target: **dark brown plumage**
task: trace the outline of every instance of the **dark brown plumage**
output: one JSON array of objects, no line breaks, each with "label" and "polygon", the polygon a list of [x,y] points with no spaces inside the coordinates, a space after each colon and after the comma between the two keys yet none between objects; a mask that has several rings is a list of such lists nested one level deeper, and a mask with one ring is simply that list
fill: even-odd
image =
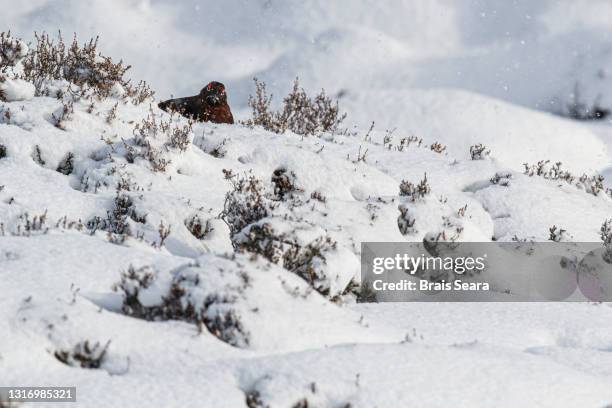
[{"label": "dark brown plumage", "polygon": [[186,117],[192,118],[198,121],[207,122],[234,124],[234,119],[227,101],[227,97],[224,84],[214,81],[203,88],[198,95],[187,97],[168,100],[158,103],[159,108],[168,112],[175,111]]}]

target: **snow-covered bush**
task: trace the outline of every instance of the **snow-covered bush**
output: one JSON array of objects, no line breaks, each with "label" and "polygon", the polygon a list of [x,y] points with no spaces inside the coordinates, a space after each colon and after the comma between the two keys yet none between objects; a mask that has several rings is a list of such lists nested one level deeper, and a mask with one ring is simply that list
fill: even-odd
[{"label": "snow-covered bush", "polygon": [[490,151],[489,149],[488,151],[486,146],[482,144],[475,144],[477,145],[472,145],[470,148],[470,152],[471,160],[483,160],[489,156],[490,155]]},{"label": "snow-covered bush", "polygon": [[420,147],[424,143],[423,142],[422,138],[419,138],[413,135],[411,136],[402,138],[396,147],[396,150],[401,152],[408,148],[413,143],[417,146],[415,147]]},{"label": "snow-covered bush", "polygon": [[416,220],[413,214],[411,209],[409,205],[404,204],[400,204],[398,208],[400,212],[397,221],[399,230],[402,235],[406,235],[415,233],[418,231],[414,227]]},{"label": "snow-covered bush", "polygon": [[299,81],[296,77],[292,90],[283,100],[283,108],[279,111],[272,111],[270,107],[272,95],[268,96],[265,83],[254,78],[256,90],[255,96],[250,96],[248,104],[252,111],[252,118],[243,123],[252,126],[261,126],[265,129],[277,133],[284,133],[287,129],[301,135],[312,135],[322,132],[336,132],[347,115],[340,113],[338,103],[327,96],[324,90],[313,98],[309,97],[303,88],[299,88]]},{"label": "snow-covered bush", "polygon": [[89,339],[76,344],[72,349],[63,350],[57,350],[54,352],[54,356],[63,363],[70,366],[92,369],[100,368],[103,362],[110,343],[110,341],[103,345],[98,342],[90,344]]},{"label": "snow-covered bush", "polygon": [[72,100],[68,100],[66,101],[62,101],[62,106],[51,115],[53,122],[54,126],[62,130],[66,130],[66,122],[70,120],[74,113],[74,104]]},{"label": "snow-covered bush", "polygon": [[567,242],[572,240],[572,236],[567,231],[567,230],[562,228],[555,225],[553,225],[553,226],[549,228],[549,236],[548,240],[555,242]]},{"label": "snow-covered bush", "polygon": [[409,197],[410,201],[415,202],[422,199],[426,196],[431,192],[431,188],[428,183],[427,179],[427,175],[425,172],[424,178],[416,186],[411,182],[407,180],[402,180],[399,187],[399,195],[405,197]]},{"label": "snow-covered bush", "polygon": [[274,186],[274,194],[277,199],[282,200],[287,196],[295,192],[302,191],[302,190],[295,186],[297,177],[293,171],[289,171],[282,167],[275,169],[272,176],[271,180]]},{"label": "snow-covered bush", "polygon": [[608,263],[612,263],[612,218],[605,220],[600,229],[600,236],[603,242],[604,246],[604,260]]},{"label": "snow-covered bush", "polygon": [[570,183],[576,178],[571,173],[567,171],[562,169],[562,162],[557,162],[551,165],[549,160],[542,160],[531,166],[529,163],[522,163],[525,168],[524,173],[525,174],[531,177],[535,175],[551,180],[563,180]]},{"label": "snow-covered bush", "polygon": [[338,271],[334,271],[328,266],[327,257],[330,253],[337,251],[337,243],[327,236],[324,231],[306,223],[270,218],[251,225],[243,230],[235,239],[238,250],[260,254],[273,263],[281,265],[286,269],[295,273],[307,282],[320,293],[326,296],[334,296],[343,291],[348,282],[337,282]]},{"label": "snow-covered bush", "polygon": [[[15,236],[19,236],[28,237],[34,235],[47,234],[49,230],[49,227],[47,223],[47,211],[42,212],[44,213],[34,215],[32,218],[28,212],[21,214],[18,218],[18,222],[17,224],[10,233]],[[5,232],[3,227],[0,233],[3,236]]]},{"label": "snow-covered bush", "polygon": [[39,145],[35,145],[32,152],[31,156],[33,161],[39,165],[41,166],[45,166],[46,162],[43,157],[42,152],[42,151]]},{"label": "snow-covered bush", "polygon": [[276,206],[266,195],[265,187],[261,181],[250,174],[248,177],[237,177],[231,180],[233,186],[232,190],[226,194],[224,208],[221,217],[229,227],[231,235],[235,236],[247,226],[256,222],[270,215],[272,209]]},{"label": "snow-covered bush", "polygon": [[307,381],[302,377],[291,375],[281,375],[277,373],[263,376],[255,381],[248,390],[245,390],[246,398],[246,407],[251,408],[286,407],[297,408],[304,408],[327,407],[331,406],[339,408],[349,408],[353,406],[349,401],[336,397],[333,404],[330,403],[330,399],[328,394],[329,390],[325,390],[327,383],[322,386],[312,381]]},{"label": "snow-covered bush", "polygon": [[19,62],[28,54],[28,47],[23,41],[13,38],[10,33],[0,32],[0,73],[4,74],[10,71],[19,64]]},{"label": "snow-covered bush", "polygon": [[463,216],[459,215],[453,215],[451,216],[446,216],[442,217],[443,222],[441,226],[438,230],[428,232],[423,239],[423,243],[427,245],[432,245],[439,242],[448,243],[453,243],[459,241],[465,228],[464,223]]},{"label": "snow-covered bush", "polygon": [[232,306],[240,292],[243,292],[248,283],[248,276],[240,275],[240,284],[228,286],[223,290],[217,291],[204,289],[204,293],[200,293],[200,275],[187,270],[175,274],[169,285],[157,284],[158,273],[149,266],[136,269],[131,265],[127,272],[121,274],[121,281],[112,288],[123,295],[122,310],[126,315],[147,320],[180,320],[195,323],[200,331],[205,327],[212,334],[227,343],[237,347],[245,347],[249,345],[249,334],[243,326],[240,318]]},{"label": "snow-covered bush", "polygon": [[513,176],[511,173],[507,172],[497,172],[490,180],[491,184],[498,185],[505,187],[509,187]]},{"label": "snow-covered bush", "polygon": [[[227,193],[224,208],[221,217],[229,227],[233,246],[237,251],[255,253],[261,255],[271,262],[280,265],[304,279],[316,290],[322,294],[331,297],[341,294],[349,283],[352,276],[344,276],[343,267],[355,257],[344,248],[340,248],[334,240],[330,238],[324,230],[304,220],[299,214],[299,208],[303,203],[295,194],[301,190],[295,187],[295,175],[282,167],[273,173],[272,180],[272,188],[253,176],[232,179],[233,190]],[[336,264],[340,259],[345,259],[342,266]]]},{"label": "snow-covered bush", "polygon": [[440,153],[439,154],[443,153],[446,149],[447,147],[437,142],[435,142],[430,145],[430,150],[436,153]]},{"label": "snow-covered bush", "polygon": [[145,307],[138,298],[141,291],[150,287],[156,277],[156,271],[150,266],[145,266],[138,268],[130,265],[127,271],[121,273],[121,281],[113,286],[113,291],[121,292],[123,296],[123,300],[121,309],[124,314],[135,317],[152,320],[154,316],[154,311]]},{"label": "snow-covered bush", "polygon": [[138,223],[142,224],[146,223],[146,215],[139,214],[136,209],[132,197],[120,189],[118,189],[115,196],[112,209],[108,211],[105,219],[97,216],[92,219],[87,223],[87,227],[93,233],[98,230],[107,231],[114,242],[122,242],[128,237],[133,236],[133,227],[134,223]]},{"label": "snow-covered bush", "polygon": [[13,38],[10,33],[0,32],[0,100],[9,101],[29,100],[34,96],[34,86],[22,78],[22,74],[23,70],[22,61],[26,56],[28,52],[28,47],[23,41]]},{"label": "snow-covered bush", "polygon": [[107,97],[116,91],[116,85],[126,91],[137,93],[124,76],[131,67],[120,61],[116,63],[109,57],[101,55],[98,50],[98,38],[92,39],[80,46],[75,35],[70,46],[65,43],[60,32],[55,42],[47,33],[35,34],[35,44],[24,60],[24,79],[34,84],[36,91],[36,95],[50,95],[49,90],[45,85],[47,81],[56,80],[63,80],[82,87],[86,86],[93,90],[98,97]]},{"label": "snow-covered bush", "polygon": [[[130,100],[135,106],[153,97],[154,93],[148,85],[142,80],[134,87],[126,77],[126,72],[131,68],[121,61],[115,62],[109,57],[102,55],[98,49],[98,38],[91,39],[80,46],[75,35],[71,44],[65,43],[60,32],[55,40],[45,33],[39,34],[35,33],[35,45],[30,49],[22,40],[11,38],[10,33],[0,33],[0,98],[9,101],[30,99],[35,96],[53,96],[60,99],[68,92],[72,99],[84,97],[101,99],[111,96],[115,96]],[[67,84],[77,85],[68,89]]]},{"label": "snow-covered bush", "polygon": [[550,160],[543,160],[534,165],[531,165],[527,163],[523,163],[525,169],[524,174],[531,176],[539,176],[549,180],[559,180],[564,181],[590,194],[597,196],[601,191],[612,198],[612,190],[605,188],[603,183],[605,179],[603,175],[597,174],[589,176],[585,174],[579,177],[574,175],[568,171],[563,169],[561,162],[557,162],[551,165]]},{"label": "snow-covered bush", "polygon": [[310,196],[311,198],[322,203],[324,203],[328,200],[327,199],[320,191],[316,191],[316,190],[312,192]]},{"label": "snow-covered bush", "polygon": [[214,157],[219,158],[224,158],[227,152],[226,147],[228,140],[229,139],[225,138],[219,143],[215,145],[210,148],[204,147],[203,150],[207,153]]},{"label": "snow-covered bush", "polygon": [[175,116],[171,115],[167,121],[160,119],[158,120],[156,115],[151,109],[149,113],[141,122],[136,124],[133,131],[133,139],[123,142],[123,146],[125,149],[125,158],[129,163],[133,163],[138,159],[143,159],[148,161],[151,167],[154,172],[164,172],[171,161],[164,156],[164,152],[170,148],[178,150],[180,152],[187,150],[193,139],[192,122],[188,121],[183,125],[175,122]]},{"label": "snow-covered bush", "polygon": [[212,230],[209,220],[203,220],[198,214],[194,214],[185,221],[185,225],[186,227],[194,237],[201,240],[207,237]]},{"label": "snow-covered bush", "polygon": [[583,189],[588,193],[592,194],[596,196],[601,192],[605,191],[610,196],[610,190],[604,188],[604,176],[597,174],[589,176],[584,174],[577,179],[576,185],[578,188]]},{"label": "snow-covered bush", "polygon": [[57,168],[57,171],[65,175],[69,175],[73,172],[74,168],[74,155],[72,152],[68,152],[68,153],[65,157],[59,164]]},{"label": "snow-covered bush", "polygon": [[[172,116],[170,121],[166,123],[162,122],[162,130],[169,133],[169,139],[167,145],[171,148],[176,149],[183,152],[187,150],[192,141],[193,133],[192,128],[193,122],[190,118],[185,126],[181,126],[179,125],[171,126],[172,122]],[[163,126],[167,126],[165,130],[164,130]]]}]

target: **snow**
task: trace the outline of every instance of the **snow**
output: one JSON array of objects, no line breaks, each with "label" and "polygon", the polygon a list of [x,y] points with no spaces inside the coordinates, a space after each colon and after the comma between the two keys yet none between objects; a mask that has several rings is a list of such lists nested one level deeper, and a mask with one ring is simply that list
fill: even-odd
[{"label": "snow", "polygon": [[33,98],[35,93],[34,86],[30,83],[24,80],[16,79],[6,79],[4,82],[0,83],[0,92],[3,98],[8,102],[20,101],[25,100],[29,100]]},{"label": "snow", "polygon": [[[34,97],[33,85],[16,78],[0,83],[0,144],[7,149],[0,161],[0,347],[0,385],[76,385],[78,406],[189,406],[234,407],[257,402],[273,407],[294,406],[305,399],[310,406],[605,406],[611,403],[612,311],[608,303],[400,303],[356,304],[345,288],[359,282],[361,242],[417,242],[443,231],[463,241],[547,240],[553,224],[567,230],[564,240],[599,243],[601,223],[612,216],[612,196],[604,191],[594,194],[579,184],[523,174],[524,163],[559,162],[575,176],[601,174],[612,188],[612,128],[608,121],[580,122],[558,116],[578,80],[589,103],[601,92],[603,105],[610,106],[610,76],[597,73],[608,65],[611,10],[606,1],[405,1],[393,6],[369,1],[333,2],[203,2],[129,1],[57,2],[42,1],[4,5],[0,21],[22,37],[31,38],[32,29],[77,31],[81,37],[100,34],[102,51],[134,65],[132,77],[149,81],[160,97],[189,94],[214,78],[225,82],[236,118],[247,119],[245,104],[255,75],[268,83],[277,105],[297,74],[309,92],[325,87],[333,96],[341,91],[340,108],[347,111],[348,133],[304,137],[288,132],[280,135],[242,125],[193,124],[186,151],[169,146],[163,131],[147,140],[168,163],[165,171],[156,171],[144,156],[128,160],[130,149],[142,153],[133,127],[146,119],[171,120],[152,100],[134,106],[118,84],[103,101],[74,100],[74,111],[58,126],[57,119],[70,97]],[[236,234],[219,216],[238,177],[260,179],[267,213]],[[66,366],[53,356],[57,350],[70,350],[83,341],[110,345],[100,370]],[[133,235],[122,242],[116,233],[88,228],[90,222],[115,211],[118,197],[130,199],[125,220]],[[307,266],[316,279],[287,269],[283,253],[311,245],[322,249]],[[280,168],[291,175],[296,189],[285,198],[273,200],[272,174]],[[421,197],[400,196],[399,184],[405,180],[417,185],[425,176],[432,192]],[[152,275],[145,286],[130,277],[122,290],[122,277],[131,269]],[[491,153],[483,160],[471,160],[470,147],[482,142]],[[238,253],[235,247],[257,241],[259,254]],[[197,219],[207,230],[203,237],[195,236],[188,222]],[[126,295],[137,292],[138,306],[126,312]],[[73,171],[67,175],[57,171],[72,153]],[[44,226],[27,231],[28,222],[42,217]],[[50,96],[68,84],[49,81]],[[265,245],[252,237],[263,229],[267,232]],[[187,119],[172,117],[172,125],[186,126]],[[160,225],[171,228],[167,239],[160,237]],[[174,318],[164,318],[162,307],[171,307]],[[270,249],[276,257],[273,263],[261,255]]]}]

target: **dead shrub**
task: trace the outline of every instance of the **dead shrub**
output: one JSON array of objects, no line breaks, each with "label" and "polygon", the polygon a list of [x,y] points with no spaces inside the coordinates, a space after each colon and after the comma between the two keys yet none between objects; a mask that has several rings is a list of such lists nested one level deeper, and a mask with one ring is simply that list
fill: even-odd
[{"label": "dead shrub", "polygon": [[193,216],[186,220],[185,221],[185,225],[186,227],[194,237],[200,240],[205,239],[209,233],[213,230],[208,220],[204,221],[197,215],[193,215]]},{"label": "dead shrub", "polygon": [[252,176],[246,177],[237,177],[231,180],[233,187],[231,191],[226,194],[224,206],[221,217],[225,223],[229,226],[232,237],[237,234],[248,225],[252,224],[268,216],[275,205],[266,196],[265,190],[262,181]]},{"label": "dead shrub", "polygon": [[422,199],[431,192],[431,188],[428,183],[426,172],[423,179],[416,186],[408,180],[402,180],[399,187],[399,196],[409,197],[410,201],[415,202]]},{"label": "dead shrub", "polygon": [[17,225],[12,234],[14,236],[29,237],[33,235],[38,235],[47,234],[49,230],[49,226],[47,224],[47,210],[45,210],[44,213],[35,215],[31,218],[29,213],[27,211],[19,216],[19,221]]},{"label": "dead shrub", "polygon": [[409,206],[402,204],[398,208],[400,212],[397,221],[399,230],[402,235],[414,234],[418,231],[414,228],[416,220]]},{"label": "dead shrub", "polygon": [[56,95],[50,95],[46,82],[53,80],[65,80],[80,87],[83,95],[86,89],[92,90],[94,95],[100,98],[106,98],[115,92],[117,85],[125,91],[124,95],[132,98],[132,103],[139,104],[152,97],[154,93],[146,83],[141,81],[137,86],[132,86],[129,80],[125,78],[126,72],[132,67],[123,63],[123,61],[115,62],[109,57],[102,55],[98,49],[98,37],[91,39],[80,45],[75,34],[70,45],[65,43],[60,31],[56,40],[52,39],[46,32],[39,34],[35,32],[35,43],[23,60],[23,79],[34,84],[37,96],[60,96]]},{"label": "dead shrub", "polygon": [[507,172],[498,172],[489,180],[491,184],[498,185],[505,187],[509,187],[513,176],[511,173]]},{"label": "dead shrub", "polygon": [[79,86],[87,85],[95,89],[99,95],[104,97],[109,96],[112,86],[116,83],[126,86],[128,82],[122,77],[131,66],[124,66],[123,62],[114,63],[111,58],[103,56],[98,52],[98,37],[91,39],[80,46],[75,35],[72,42],[69,46],[66,45],[60,31],[56,42],[45,32],[41,34],[35,33],[35,45],[24,60],[24,78],[35,85],[38,97],[44,94],[44,82],[48,80],[59,80],[64,79]]},{"label": "dead shrub", "polygon": [[273,173],[271,179],[274,186],[274,194],[279,200],[283,200],[287,196],[292,194],[296,192],[303,191],[295,185],[297,177],[294,172],[281,167],[276,169]]},{"label": "dead shrub", "polygon": [[439,154],[443,153],[446,149],[447,147],[437,142],[435,142],[430,145],[430,150]]},{"label": "dead shrub", "polygon": [[555,242],[565,242],[569,240],[571,240],[571,236],[567,231],[567,230],[562,228],[555,225],[553,225],[553,226],[549,228],[549,236],[548,240]]},{"label": "dead shrub", "polygon": [[413,135],[411,136],[400,139],[400,143],[395,147],[397,151],[401,152],[408,148],[411,144],[415,144],[417,148],[418,147],[422,147],[421,146],[423,142],[422,138],[419,138]]},{"label": "dead shrub", "polygon": [[102,218],[97,216],[90,220],[86,225],[92,234],[99,230],[106,231],[110,234],[114,234],[118,235],[116,242],[123,242],[125,238],[133,236],[132,228],[129,221],[142,224],[146,223],[146,215],[139,214],[131,197],[121,190],[117,190],[112,209],[107,212],[106,218]]},{"label": "dead shrub", "polygon": [[318,201],[322,203],[326,203],[327,199],[320,191],[313,191],[310,197],[313,199]]},{"label": "dead shrub", "polygon": [[8,32],[0,32],[0,77],[4,74],[6,74],[22,60],[27,55],[28,47],[22,41],[12,37],[10,31]]},{"label": "dead shrub", "polygon": [[600,237],[603,243],[604,247],[604,252],[603,259],[608,263],[612,264],[612,218],[605,220],[600,229]]},{"label": "dead shrub", "polygon": [[250,96],[248,104],[252,111],[252,118],[243,123],[252,126],[261,126],[265,129],[277,133],[283,133],[288,130],[300,135],[312,135],[322,132],[336,132],[347,115],[340,113],[338,103],[327,96],[324,89],[312,99],[307,95],[304,89],[299,87],[299,78],[294,81],[292,90],[283,100],[283,108],[278,111],[272,111],[270,107],[273,95],[268,96],[265,83],[254,79],[256,89],[255,96]]},{"label": "dead shrub", "polygon": [[275,230],[271,223],[265,222],[251,225],[237,238],[237,250],[260,254],[271,262],[282,265],[285,269],[295,273],[307,282],[313,288],[326,297],[330,294],[330,283],[325,271],[326,253],[336,249],[338,243],[327,236],[320,236],[306,244],[301,244],[294,231],[287,233],[280,233]]},{"label": "dead shrub", "polygon": [[65,175],[71,175],[74,169],[74,155],[72,152],[68,152],[68,153],[64,159],[60,162],[56,170],[57,171]]},{"label": "dead shrub", "polygon": [[601,191],[612,198],[612,190],[604,188],[604,176],[597,174],[591,176],[584,174],[579,177],[562,168],[562,162],[558,162],[551,164],[550,160],[542,160],[531,166],[527,163],[523,163],[525,169],[524,174],[531,177],[536,176],[542,177],[546,179],[555,181],[560,180],[572,185],[592,195],[598,196]]},{"label": "dead shrub", "polygon": [[32,153],[32,159],[33,159],[35,163],[39,164],[41,166],[45,166],[46,163],[42,156],[42,153],[39,145],[35,145],[35,146]]},{"label": "dead shrub", "polygon": [[109,340],[103,347],[98,341],[94,344],[90,343],[88,339],[78,343],[71,349],[67,350],[58,350],[54,352],[54,356],[60,361],[65,364],[71,366],[90,369],[98,369],[103,362],[110,343]]},{"label": "dead shrub", "polygon": [[159,304],[144,306],[140,301],[139,295],[151,287],[157,277],[156,272],[149,266],[136,269],[131,265],[127,272],[122,273],[120,282],[112,287],[114,291],[122,292],[123,298],[122,310],[126,315],[152,321],[169,320],[180,320],[196,324],[199,330],[204,326],[212,334],[221,340],[235,347],[245,347],[249,345],[250,335],[244,327],[239,316],[232,306],[235,301],[233,297],[228,295],[214,294],[207,295],[201,303],[196,301],[191,295],[191,289],[200,285],[200,279],[199,275],[188,277],[179,273],[174,277],[166,294],[161,297]]},{"label": "dead shrub", "polygon": [[489,156],[491,152],[492,151],[488,150],[486,146],[482,144],[478,144],[470,146],[470,152],[471,160],[483,160]]}]

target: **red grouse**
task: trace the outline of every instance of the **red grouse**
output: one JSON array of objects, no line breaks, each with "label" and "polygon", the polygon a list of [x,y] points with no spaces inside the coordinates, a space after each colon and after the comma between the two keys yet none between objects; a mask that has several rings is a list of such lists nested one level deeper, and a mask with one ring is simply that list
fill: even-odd
[{"label": "red grouse", "polygon": [[197,121],[219,123],[234,124],[234,119],[227,101],[227,97],[224,84],[214,81],[203,88],[198,95],[167,100],[159,103],[158,106],[163,110],[169,112],[175,111],[186,117],[192,118]]}]

